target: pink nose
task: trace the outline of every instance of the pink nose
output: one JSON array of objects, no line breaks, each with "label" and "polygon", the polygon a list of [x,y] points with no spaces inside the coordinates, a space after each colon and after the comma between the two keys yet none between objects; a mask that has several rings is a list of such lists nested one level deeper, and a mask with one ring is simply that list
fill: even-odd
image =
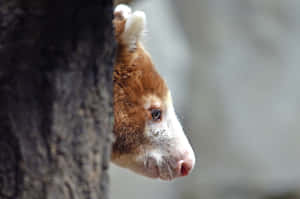
[{"label": "pink nose", "polygon": [[180,160],[178,163],[178,170],[179,176],[187,176],[190,172],[192,169],[194,165],[194,161],[190,159],[186,159],[184,160]]}]

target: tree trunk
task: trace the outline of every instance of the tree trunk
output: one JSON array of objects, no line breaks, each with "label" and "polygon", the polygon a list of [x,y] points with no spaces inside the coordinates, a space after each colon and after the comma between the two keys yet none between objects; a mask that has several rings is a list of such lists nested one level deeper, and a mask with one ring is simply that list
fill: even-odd
[{"label": "tree trunk", "polygon": [[113,60],[115,53],[112,24],[112,0],[93,0],[89,1],[81,0],[0,0],[0,199],[70,199],[92,199],[107,198],[108,178],[107,170],[109,162],[112,132],[112,82]]}]

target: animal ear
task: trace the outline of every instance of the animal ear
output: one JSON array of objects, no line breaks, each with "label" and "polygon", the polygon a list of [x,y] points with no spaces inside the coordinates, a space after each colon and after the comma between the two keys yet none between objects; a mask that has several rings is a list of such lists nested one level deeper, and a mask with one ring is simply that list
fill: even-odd
[{"label": "animal ear", "polygon": [[119,21],[123,21],[123,23],[121,23],[121,27],[123,24],[123,27],[116,28],[116,31],[120,31],[119,32],[117,40],[123,44],[129,46],[127,47],[131,50],[135,49],[137,44],[140,40],[145,31],[146,21],[146,16],[144,12],[140,11],[136,11],[133,13],[131,13],[131,9],[127,6],[122,4],[116,7],[114,12],[115,18],[119,19]]},{"label": "animal ear", "polygon": [[116,18],[116,16],[119,17],[126,19],[127,19],[129,15],[131,15],[132,12],[130,7],[124,4],[120,4],[114,9],[114,14]]}]

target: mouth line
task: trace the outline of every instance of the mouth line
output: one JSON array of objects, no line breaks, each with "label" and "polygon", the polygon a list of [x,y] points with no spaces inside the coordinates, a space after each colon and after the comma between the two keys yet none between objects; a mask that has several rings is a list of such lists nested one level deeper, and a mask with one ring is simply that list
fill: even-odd
[{"label": "mouth line", "polygon": [[148,159],[144,165],[145,166],[144,168],[149,171],[148,175],[149,177],[154,178],[160,179],[166,181],[170,181],[176,177],[176,175],[174,175],[172,171],[172,167],[168,164],[170,163],[165,163],[165,167],[167,172],[164,173],[157,162],[156,160],[154,164],[152,163],[151,165],[151,160]]},{"label": "mouth line", "polygon": [[158,165],[154,166],[156,167],[156,172],[159,179],[166,181],[170,181],[174,179],[175,177],[176,179],[176,174],[175,176],[172,170],[172,168],[167,162],[165,166],[167,169],[166,171],[168,172],[163,173]]}]

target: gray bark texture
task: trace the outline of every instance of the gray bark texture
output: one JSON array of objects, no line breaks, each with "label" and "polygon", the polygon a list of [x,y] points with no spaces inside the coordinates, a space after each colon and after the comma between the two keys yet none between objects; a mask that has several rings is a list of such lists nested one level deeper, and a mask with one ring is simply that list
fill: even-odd
[{"label": "gray bark texture", "polygon": [[113,62],[115,54],[115,42],[113,37],[112,16],[112,1],[108,0],[1,0],[0,5],[0,199],[108,199],[108,167],[110,156],[113,117],[112,102],[112,82]]}]

